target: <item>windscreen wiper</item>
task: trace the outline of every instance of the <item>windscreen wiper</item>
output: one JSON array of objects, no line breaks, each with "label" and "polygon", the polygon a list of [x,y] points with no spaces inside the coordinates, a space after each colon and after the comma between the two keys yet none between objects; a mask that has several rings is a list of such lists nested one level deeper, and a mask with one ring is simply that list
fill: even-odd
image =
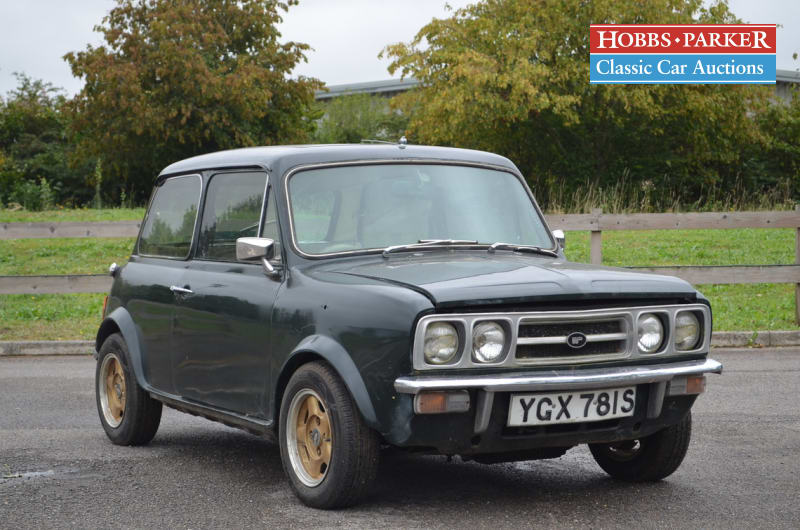
[{"label": "windscreen wiper", "polygon": [[422,247],[458,245],[473,245],[478,244],[478,240],[437,239],[430,240],[420,240],[416,243],[391,246],[384,249],[382,253],[383,257],[388,257],[389,254],[394,252],[408,250],[413,250]]},{"label": "windscreen wiper", "polygon": [[540,254],[553,257],[558,257],[558,254],[554,251],[535,246],[527,245],[518,245],[509,243],[495,242],[488,247],[488,252],[493,253],[498,249],[507,250],[511,250],[517,252],[527,252]]}]

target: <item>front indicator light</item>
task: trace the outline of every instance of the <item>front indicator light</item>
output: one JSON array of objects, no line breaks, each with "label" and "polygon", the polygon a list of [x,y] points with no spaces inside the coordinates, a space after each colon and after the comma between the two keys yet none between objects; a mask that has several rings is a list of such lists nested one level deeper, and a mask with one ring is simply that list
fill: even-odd
[{"label": "front indicator light", "polygon": [[687,394],[702,394],[705,390],[706,380],[705,376],[691,376],[687,378],[686,391]]},{"label": "front indicator light", "polygon": [[664,337],[664,329],[660,318],[654,314],[650,313],[646,313],[639,316],[637,328],[638,332],[638,347],[640,352],[648,354],[657,352],[660,348]]},{"label": "front indicator light", "polygon": [[449,392],[439,391],[423,391],[416,395],[414,401],[414,411],[418,414],[435,414],[468,412],[470,407],[470,400],[468,391],[453,391]]},{"label": "front indicator light", "polygon": [[677,377],[670,382],[669,393],[670,396],[692,395],[697,395],[701,394],[705,391],[706,383],[706,377],[703,375],[693,375],[695,376]]},{"label": "front indicator light", "polygon": [[456,356],[459,347],[458,332],[452,324],[445,322],[436,322],[429,325],[425,331],[423,352],[427,363],[437,365],[449,364]]}]

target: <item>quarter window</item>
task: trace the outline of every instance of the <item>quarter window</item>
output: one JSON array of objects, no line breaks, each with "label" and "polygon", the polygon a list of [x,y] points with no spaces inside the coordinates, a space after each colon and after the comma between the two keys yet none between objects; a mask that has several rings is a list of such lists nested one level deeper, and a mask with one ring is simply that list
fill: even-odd
[{"label": "quarter window", "polygon": [[257,237],[261,218],[261,212],[267,177],[265,172],[248,172],[246,173],[226,173],[214,175],[209,182],[206,200],[203,212],[197,258],[224,261],[236,261],[236,240],[241,237]]},{"label": "quarter window", "polygon": [[185,259],[189,254],[196,221],[201,189],[201,179],[197,174],[187,176],[173,177],[164,181],[156,190],[143,226],[138,247],[140,255]]}]

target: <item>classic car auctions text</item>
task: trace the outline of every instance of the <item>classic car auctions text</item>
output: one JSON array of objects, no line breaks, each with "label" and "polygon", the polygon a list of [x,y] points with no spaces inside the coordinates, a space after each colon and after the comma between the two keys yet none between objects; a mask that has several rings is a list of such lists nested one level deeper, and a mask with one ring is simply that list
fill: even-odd
[{"label": "classic car auctions text", "polygon": [[590,25],[590,82],[595,84],[610,83],[775,83],[776,25]]}]

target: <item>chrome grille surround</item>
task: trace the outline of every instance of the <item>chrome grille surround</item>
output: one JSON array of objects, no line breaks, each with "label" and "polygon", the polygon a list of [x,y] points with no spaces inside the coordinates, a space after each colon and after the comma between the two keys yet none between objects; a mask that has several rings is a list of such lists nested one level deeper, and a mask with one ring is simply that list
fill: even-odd
[{"label": "chrome grille surround", "polygon": [[[474,368],[521,368],[534,366],[584,364],[626,359],[661,359],[672,356],[708,352],[711,334],[711,314],[709,308],[702,304],[685,304],[573,311],[554,311],[502,313],[431,314],[421,318],[416,327],[412,356],[414,370],[440,370]],[[519,358],[517,348],[535,344],[566,344],[566,335],[562,334],[539,337],[520,337],[520,326],[545,326],[549,324],[575,324],[577,332],[584,326],[610,321],[621,321],[623,331],[616,333],[586,333],[588,343],[624,341],[624,346],[614,351],[583,355],[577,350],[569,355],[537,356],[533,358]],[[451,322],[459,331],[460,347],[458,361],[445,365],[432,365],[425,362],[423,351],[425,329],[433,322]],[[501,322],[510,332],[504,354],[497,363],[477,363],[472,358],[472,330],[476,323],[487,320]],[[660,350],[652,354],[640,353],[637,348],[636,323],[642,313],[655,313],[661,317],[665,328],[665,339]],[[674,326],[676,314],[683,311],[692,311],[701,316],[701,337],[695,349],[684,351],[677,351],[674,346]]]}]

